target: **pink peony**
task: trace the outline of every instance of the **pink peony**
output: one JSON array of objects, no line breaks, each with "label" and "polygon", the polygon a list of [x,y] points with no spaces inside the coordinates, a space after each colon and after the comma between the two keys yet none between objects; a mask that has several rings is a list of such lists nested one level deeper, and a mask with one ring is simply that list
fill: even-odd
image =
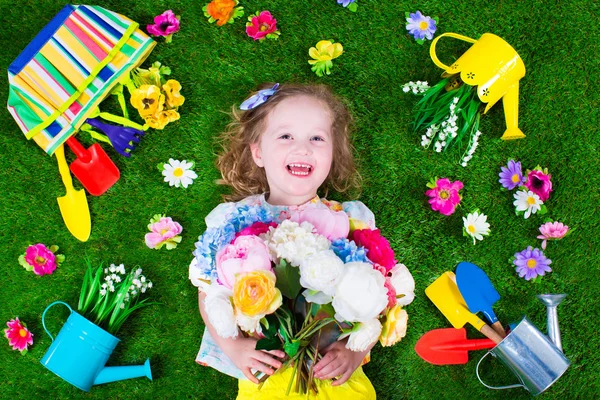
[{"label": "pink peony", "polygon": [[172,218],[159,215],[155,215],[148,226],[148,227],[151,232],[145,235],[145,242],[148,247],[154,249],[160,249],[164,244],[168,250],[175,248],[181,241],[181,236],[178,236],[183,230],[182,226],[178,223],[172,220]]},{"label": "pink peony", "polygon": [[541,201],[545,201],[549,198],[552,188],[551,175],[543,172],[539,170],[533,170],[528,173],[527,181],[525,185],[528,189],[539,196]]},{"label": "pink peony", "polygon": [[435,183],[435,187],[426,191],[426,195],[430,197],[429,202],[433,210],[439,212],[444,215],[450,215],[454,213],[456,206],[460,203],[461,198],[458,192],[463,188],[463,183],[460,181],[451,182],[448,178],[437,179]]},{"label": "pink peony", "polygon": [[351,239],[359,246],[363,246],[367,251],[367,258],[374,263],[379,264],[385,268],[387,274],[396,264],[395,256],[387,239],[380,235],[380,230],[378,229],[373,230],[369,229],[361,229],[353,231]]},{"label": "pink peony", "polygon": [[542,249],[545,250],[546,248],[547,240],[559,240],[566,236],[569,231],[569,227],[559,222],[548,222],[538,227],[541,234],[536,237],[539,239],[543,239],[542,245]]},{"label": "pink peony", "polygon": [[43,244],[39,243],[39,244],[29,246],[26,251],[25,256],[25,261],[33,267],[33,272],[37,275],[42,276],[48,274],[52,274],[56,267],[56,257],[54,253]]},{"label": "pink peony", "polygon": [[249,18],[249,21],[246,25],[246,31],[247,35],[255,40],[259,40],[264,39],[267,35],[275,33],[277,34],[277,20],[273,18],[273,17],[269,11],[263,11],[257,15]]},{"label": "pink peony", "polygon": [[19,350],[23,355],[27,350],[28,345],[33,345],[33,336],[24,323],[20,322],[18,317],[7,322],[8,328],[4,330],[5,336],[9,341],[9,345],[13,347],[13,350]]},{"label": "pink peony", "polygon": [[327,208],[308,208],[292,215],[290,219],[293,222],[301,223],[306,221],[312,224],[318,233],[324,236],[331,241],[347,237],[349,232],[349,216],[343,211],[334,211]]},{"label": "pink peony", "polygon": [[258,236],[264,233],[268,232],[270,227],[277,227],[277,224],[275,222],[265,223],[259,221],[255,223],[249,227],[245,228],[238,232],[236,232],[235,237],[251,235],[254,236]]},{"label": "pink peony", "polygon": [[243,274],[259,270],[272,271],[269,251],[263,240],[256,236],[239,236],[230,244],[226,246],[217,253],[216,258],[216,265],[218,277],[218,282],[229,289],[233,288],[236,279],[236,275]]}]

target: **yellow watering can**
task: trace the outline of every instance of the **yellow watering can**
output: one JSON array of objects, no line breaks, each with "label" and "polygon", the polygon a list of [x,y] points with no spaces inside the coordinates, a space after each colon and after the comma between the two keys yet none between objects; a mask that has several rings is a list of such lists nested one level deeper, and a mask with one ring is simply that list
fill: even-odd
[{"label": "yellow watering can", "polygon": [[[487,105],[484,114],[502,97],[507,128],[500,139],[506,140],[524,138],[524,134],[518,127],[518,107],[519,81],[526,73],[523,61],[514,49],[503,39],[491,33],[486,33],[478,40],[454,33],[444,33],[433,40],[430,49],[430,55],[434,63],[445,71],[443,77],[460,73],[461,80],[471,86],[478,86],[477,93],[480,100]],[[438,40],[446,36],[469,42],[473,44],[463,55],[450,66],[443,64],[438,58],[435,51]]]}]

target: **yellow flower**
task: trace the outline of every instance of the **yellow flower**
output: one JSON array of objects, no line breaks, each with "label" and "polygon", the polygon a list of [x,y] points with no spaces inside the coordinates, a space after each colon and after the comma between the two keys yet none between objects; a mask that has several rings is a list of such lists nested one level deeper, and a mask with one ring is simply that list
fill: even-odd
[{"label": "yellow flower", "polygon": [[130,102],[138,111],[141,117],[145,118],[149,116],[158,114],[163,109],[165,98],[163,94],[161,93],[160,88],[154,85],[142,85],[133,92],[131,96]]},{"label": "yellow flower", "polygon": [[355,230],[365,229],[369,229],[369,227],[367,223],[361,220],[356,219],[352,218],[349,218],[350,233],[354,231]]},{"label": "yellow flower", "polygon": [[382,346],[391,346],[400,341],[406,334],[408,318],[408,314],[404,311],[400,305],[396,305],[388,311],[379,340]]},{"label": "yellow flower", "polygon": [[280,291],[275,286],[275,274],[269,271],[262,270],[258,270],[241,275],[237,278],[233,288],[233,300],[236,311],[250,317],[254,316],[270,314],[274,312],[282,303],[282,296]]},{"label": "yellow flower", "polygon": [[162,130],[170,122],[177,121],[180,117],[179,113],[175,110],[163,110],[156,114],[157,115],[152,115],[145,118],[146,123],[152,128]]},{"label": "yellow flower", "polygon": [[333,43],[329,40],[322,40],[317,43],[315,47],[311,47],[309,50],[309,56],[315,60],[309,60],[309,64],[313,65],[320,61],[330,61],[340,56],[343,52],[343,46],[339,43]]},{"label": "yellow flower", "polygon": [[162,87],[162,88],[166,94],[166,103],[168,108],[176,108],[182,105],[185,101],[185,97],[180,94],[181,85],[177,80],[169,79]]}]

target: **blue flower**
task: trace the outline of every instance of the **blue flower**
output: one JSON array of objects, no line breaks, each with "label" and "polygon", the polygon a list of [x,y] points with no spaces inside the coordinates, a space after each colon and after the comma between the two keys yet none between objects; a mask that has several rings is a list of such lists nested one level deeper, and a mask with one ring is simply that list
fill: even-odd
[{"label": "blue flower", "polygon": [[355,245],[356,243],[345,238],[333,241],[331,245],[331,249],[344,263],[355,262],[360,262],[371,263],[371,261],[367,258],[366,254],[368,250],[363,247]]},{"label": "blue flower", "polygon": [[347,7],[350,4],[355,2],[357,0],[337,0],[337,4],[341,4],[343,7]]},{"label": "blue flower", "polygon": [[255,108],[266,102],[268,98],[275,94],[279,86],[279,83],[276,83],[271,89],[267,89],[259,90],[258,93],[250,97],[243,102],[240,106],[240,110],[250,110]]},{"label": "blue flower", "polygon": [[416,13],[410,13],[406,20],[407,21],[406,28],[409,32],[409,33],[413,35],[416,40],[422,40],[426,39],[431,40],[437,28],[435,20],[428,16],[424,16],[420,11],[416,11]]}]

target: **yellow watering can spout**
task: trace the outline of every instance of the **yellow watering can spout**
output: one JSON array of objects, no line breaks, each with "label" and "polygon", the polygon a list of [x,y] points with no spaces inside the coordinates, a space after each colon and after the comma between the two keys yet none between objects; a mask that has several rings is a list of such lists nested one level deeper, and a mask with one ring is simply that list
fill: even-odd
[{"label": "yellow watering can spout", "polygon": [[[430,49],[430,55],[434,63],[444,71],[444,76],[459,74],[462,81],[471,86],[477,86],[477,93],[479,98],[483,103],[487,103],[484,113],[488,111],[496,102],[502,98],[504,107],[507,128],[502,137],[503,140],[517,139],[526,137],[518,127],[518,105],[519,81],[525,74],[525,66],[517,52],[503,39],[490,33],[484,33],[478,41],[465,36],[453,33],[444,33],[433,40]],[[463,55],[450,66],[443,64],[438,58],[435,51],[438,40],[445,36],[469,42],[473,44]]]}]

